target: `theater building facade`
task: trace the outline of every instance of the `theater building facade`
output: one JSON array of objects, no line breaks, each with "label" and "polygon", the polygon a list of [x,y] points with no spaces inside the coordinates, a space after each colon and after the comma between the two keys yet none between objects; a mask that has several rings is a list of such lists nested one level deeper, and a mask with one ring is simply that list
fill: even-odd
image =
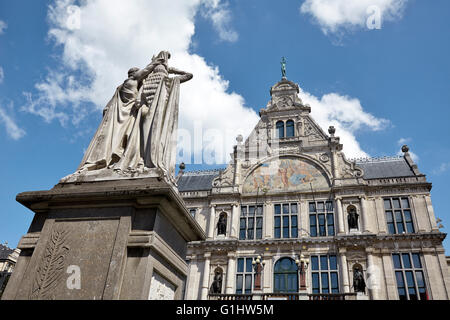
[{"label": "theater building facade", "polygon": [[412,160],[407,146],[402,146],[403,156],[349,160],[345,156],[336,130],[332,126],[325,132],[310,115],[312,106],[303,103],[298,95],[299,86],[284,78],[270,89],[271,98],[266,107],[261,109],[259,122],[246,140],[241,136],[237,137],[230,164],[223,170],[191,172],[181,170],[178,179],[179,191],[191,213],[207,235],[207,240],[188,243],[187,256],[189,268],[185,299],[375,299],[403,300],[450,299],[450,279],[444,249],[442,243],[446,235],[439,230],[430,197],[431,184]]}]

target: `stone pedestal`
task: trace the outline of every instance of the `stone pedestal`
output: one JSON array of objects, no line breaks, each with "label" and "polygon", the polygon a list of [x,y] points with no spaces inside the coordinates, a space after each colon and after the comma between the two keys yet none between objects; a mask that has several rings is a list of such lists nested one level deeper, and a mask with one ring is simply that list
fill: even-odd
[{"label": "stone pedestal", "polygon": [[1,299],[183,299],[188,268],[185,259],[187,241],[205,240],[205,234],[186,209],[183,200],[173,186],[157,178],[140,178],[72,183],[59,183],[52,190],[20,193],[17,197],[17,201],[34,211],[35,215],[27,234],[21,238],[18,247],[22,250],[15,269]]},{"label": "stone pedestal", "polygon": [[367,296],[365,293],[361,292],[357,292],[356,296],[356,300],[369,300],[368,294]]}]

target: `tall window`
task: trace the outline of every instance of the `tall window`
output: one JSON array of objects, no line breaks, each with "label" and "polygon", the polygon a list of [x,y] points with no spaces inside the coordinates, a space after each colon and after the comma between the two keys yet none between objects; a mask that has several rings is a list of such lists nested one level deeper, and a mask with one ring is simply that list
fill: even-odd
[{"label": "tall window", "polygon": [[412,215],[409,200],[405,197],[400,198],[384,198],[384,204],[387,224],[389,233],[391,234],[414,233],[414,227],[412,219]]},{"label": "tall window", "polygon": [[298,238],[298,207],[296,203],[288,203],[286,204],[274,204],[274,232],[275,238]]},{"label": "tall window", "polygon": [[294,137],[294,121],[292,120],[288,120],[286,123],[286,137]]},{"label": "tall window", "polygon": [[260,239],[262,238],[263,216],[263,205],[246,205],[241,207],[240,227],[239,236],[239,240],[247,240]]},{"label": "tall window", "polygon": [[196,212],[197,211],[194,207],[194,209],[189,209],[190,215],[194,218],[195,218]]},{"label": "tall window", "polygon": [[399,254],[393,254],[393,259],[398,291],[400,300],[428,300],[428,296],[425,282],[424,275],[420,254],[418,253],[403,253]]},{"label": "tall window", "polygon": [[276,124],[276,134],[277,138],[284,138],[285,134],[284,136],[284,122],[282,121],[278,121]]},{"label": "tall window", "polygon": [[238,258],[237,261],[236,285],[236,294],[249,294],[252,292],[253,278],[252,258]]},{"label": "tall window", "polygon": [[298,268],[293,259],[285,257],[287,258],[282,258],[278,260],[274,267],[274,292],[290,292],[288,293],[298,292]]},{"label": "tall window", "polygon": [[335,236],[334,217],[334,210],[332,201],[316,201],[314,202],[309,202],[309,209],[310,229],[310,233],[311,237],[324,236]]},{"label": "tall window", "polygon": [[339,293],[338,269],[337,264],[337,259],[336,255],[321,255],[319,256],[311,256],[310,260],[311,262],[312,291],[312,293],[316,294],[323,293]]}]

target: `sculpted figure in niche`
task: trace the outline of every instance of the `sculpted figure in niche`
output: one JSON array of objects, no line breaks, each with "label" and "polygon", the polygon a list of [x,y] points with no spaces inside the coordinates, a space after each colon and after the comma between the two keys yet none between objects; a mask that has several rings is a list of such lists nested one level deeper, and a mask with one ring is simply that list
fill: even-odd
[{"label": "sculpted figure in niche", "polygon": [[[103,119],[89,146],[79,167],[77,173],[102,169],[111,169],[119,173],[145,172],[149,168],[158,168],[165,174],[169,173],[173,174],[175,169],[176,133],[178,122],[179,85],[193,77],[191,73],[178,70],[167,65],[171,53],[162,50],[144,69],[132,68],[128,71],[128,78],[116,90],[114,95],[103,111]],[[180,76],[169,77],[169,74],[176,74]]]},{"label": "sculpted figure in niche", "polygon": [[355,267],[354,269],[353,276],[353,285],[355,292],[365,292],[365,287],[366,287],[364,279],[363,274],[359,267]]},{"label": "sculpted figure in niche", "polygon": [[348,223],[349,229],[357,229],[358,227],[358,218],[359,216],[354,206],[349,206],[348,210],[347,208],[348,214]]},{"label": "sculpted figure in niche", "polygon": [[226,213],[221,213],[219,217],[219,219],[217,225],[217,234],[220,235],[225,235],[226,233],[227,218]]},{"label": "sculpted figure in niche", "polygon": [[216,269],[213,282],[210,288],[210,293],[216,294],[220,294],[221,293],[222,283],[222,273],[220,269]]}]

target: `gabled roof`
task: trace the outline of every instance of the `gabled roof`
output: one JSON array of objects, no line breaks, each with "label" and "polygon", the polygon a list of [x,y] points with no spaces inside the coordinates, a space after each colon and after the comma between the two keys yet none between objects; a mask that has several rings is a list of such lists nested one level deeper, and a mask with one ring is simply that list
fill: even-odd
[{"label": "gabled roof", "polygon": [[398,157],[372,158],[362,159],[356,159],[356,165],[361,168],[364,172],[363,178],[366,179],[392,178],[395,177],[403,177],[416,176],[408,163],[404,157],[400,156]]},{"label": "gabled roof", "polygon": [[184,172],[182,176],[178,179],[178,189],[180,192],[191,191],[206,191],[212,189],[212,183],[214,179],[218,176],[222,170],[207,170],[203,171]]}]

